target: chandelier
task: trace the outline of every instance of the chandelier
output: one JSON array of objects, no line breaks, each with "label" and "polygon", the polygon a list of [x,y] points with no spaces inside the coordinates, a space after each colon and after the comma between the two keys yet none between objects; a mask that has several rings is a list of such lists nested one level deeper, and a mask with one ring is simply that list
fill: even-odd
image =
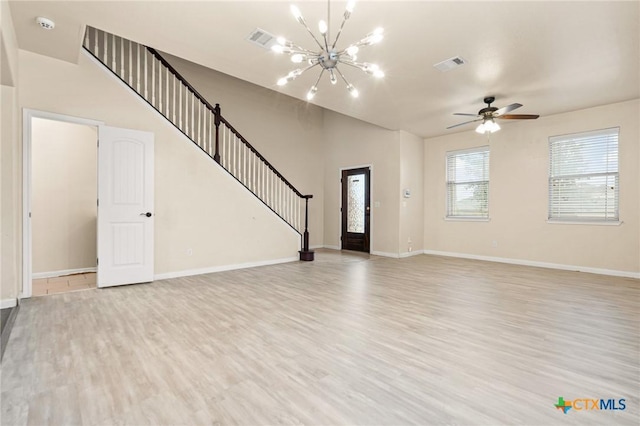
[{"label": "chandelier", "polygon": [[297,64],[306,63],[306,67],[293,70],[277,81],[278,86],[283,86],[292,81],[307,71],[319,66],[320,72],[315,82],[306,95],[307,100],[313,99],[318,90],[318,85],[324,73],[328,73],[331,84],[336,85],[339,76],[344,82],[349,93],[355,98],[359,97],[359,92],[345,77],[337,65],[343,65],[359,69],[378,78],[384,77],[384,72],[375,64],[364,62],[357,62],[357,55],[361,47],[368,46],[380,42],[383,38],[383,29],[379,27],[357,42],[349,45],[343,49],[335,48],[346,22],[350,17],[355,5],[355,1],[348,1],[343,17],[342,23],[332,43],[330,43],[330,5],[328,0],[327,11],[327,21],[319,21],[318,29],[322,40],[319,40],[309,27],[297,6],[291,5],[291,11],[294,17],[308,31],[320,50],[308,50],[282,37],[278,37],[277,42],[272,48],[273,52],[289,54],[292,62]]}]

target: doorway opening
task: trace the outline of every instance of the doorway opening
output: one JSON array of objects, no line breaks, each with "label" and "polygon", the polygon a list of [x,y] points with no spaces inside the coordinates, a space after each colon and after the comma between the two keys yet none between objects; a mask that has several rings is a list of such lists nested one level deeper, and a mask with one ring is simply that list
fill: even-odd
[{"label": "doorway opening", "polygon": [[342,221],[341,248],[344,250],[350,250],[370,253],[370,167],[363,167],[354,169],[342,170]]},{"label": "doorway opening", "polygon": [[97,213],[97,153],[98,127],[101,122],[53,113],[25,109],[23,113],[23,274],[22,297],[60,293],[96,287]]},{"label": "doorway opening", "polygon": [[32,117],[31,122],[31,216],[32,238],[32,296],[39,296],[88,289],[96,287],[97,212],[97,151],[98,129],[96,125],[82,124],[48,118]]}]

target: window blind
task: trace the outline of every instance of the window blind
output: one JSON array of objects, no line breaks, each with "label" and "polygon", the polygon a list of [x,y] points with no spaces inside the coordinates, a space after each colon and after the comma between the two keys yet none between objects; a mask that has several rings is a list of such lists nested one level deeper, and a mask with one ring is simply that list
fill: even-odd
[{"label": "window blind", "polygon": [[549,219],[568,221],[619,221],[618,205],[619,201],[618,148],[619,128],[607,129],[576,134],[549,137],[550,151],[549,194]]},{"label": "window blind", "polygon": [[468,150],[447,152],[446,159],[447,210],[446,216],[450,218],[488,218],[489,170],[489,146],[484,146]]}]

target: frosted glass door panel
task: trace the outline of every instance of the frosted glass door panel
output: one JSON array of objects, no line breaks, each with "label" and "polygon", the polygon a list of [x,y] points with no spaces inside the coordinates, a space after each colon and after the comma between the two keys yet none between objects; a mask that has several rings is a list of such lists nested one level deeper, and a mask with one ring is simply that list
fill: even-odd
[{"label": "frosted glass door panel", "polygon": [[354,233],[364,233],[365,229],[365,174],[359,174],[357,175],[352,175],[348,177],[348,193],[347,232]]}]

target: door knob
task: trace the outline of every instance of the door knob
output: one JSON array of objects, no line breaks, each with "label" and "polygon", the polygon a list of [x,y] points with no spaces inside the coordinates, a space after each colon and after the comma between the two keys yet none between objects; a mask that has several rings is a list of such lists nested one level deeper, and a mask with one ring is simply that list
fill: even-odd
[{"label": "door knob", "polygon": [[151,212],[148,212],[144,213],[139,214],[142,216],[151,217],[152,215],[152,213]]}]

